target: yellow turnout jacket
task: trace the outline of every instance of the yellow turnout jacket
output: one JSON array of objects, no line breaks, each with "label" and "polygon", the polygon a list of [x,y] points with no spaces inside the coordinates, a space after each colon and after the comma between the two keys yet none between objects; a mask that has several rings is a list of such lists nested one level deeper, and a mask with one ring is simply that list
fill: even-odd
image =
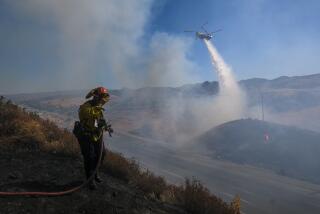
[{"label": "yellow turnout jacket", "polygon": [[79,111],[78,110],[80,122],[85,131],[84,135],[85,134],[86,134],[90,136],[91,140],[95,141],[95,142],[99,140],[100,137],[102,137],[103,132],[102,130],[98,128],[98,122],[99,120],[104,118],[103,113],[104,109],[101,106],[93,105],[91,101],[86,102],[80,106]]}]

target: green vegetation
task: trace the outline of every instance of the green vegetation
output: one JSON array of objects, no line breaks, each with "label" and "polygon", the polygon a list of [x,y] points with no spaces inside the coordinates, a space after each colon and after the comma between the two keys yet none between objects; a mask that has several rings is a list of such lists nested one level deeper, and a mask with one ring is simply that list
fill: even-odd
[{"label": "green vegetation", "polygon": [[[122,155],[108,151],[106,158],[102,165],[102,170],[108,174],[114,177],[136,186],[139,189],[148,197],[152,197],[156,199],[171,203],[180,207],[189,213],[198,214],[196,213],[236,214],[240,214],[240,200],[237,196],[232,203],[228,204],[212,194],[199,182],[195,180],[191,181],[187,179],[184,185],[179,186],[175,186],[167,184],[164,178],[155,175],[149,171],[142,170],[135,161],[126,159]],[[48,120],[44,120],[35,113],[31,112],[27,112],[22,108],[5,99],[4,97],[0,97],[0,149],[12,150],[12,152],[22,150],[28,150],[53,153],[57,155],[63,155],[74,156],[76,159],[81,157],[77,141],[73,135],[66,129],[61,129],[52,122]]]}]

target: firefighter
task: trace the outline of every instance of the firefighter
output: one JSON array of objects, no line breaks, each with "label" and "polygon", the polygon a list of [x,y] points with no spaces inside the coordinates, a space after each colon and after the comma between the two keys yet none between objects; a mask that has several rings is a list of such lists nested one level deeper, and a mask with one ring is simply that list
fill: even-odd
[{"label": "firefighter", "polygon": [[[93,174],[96,168],[100,158],[100,154],[102,154],[101,161],[102,163],[106,152],[103,140],[103,131],[108,128],[109,134],[113,132],[111,126],[107,124],[103,114],[104,109],[103,106],[105,104],[109,101],[110,97],[107,89],[103,87],[100,87],[93,89],[86,95],[86,99],[92,98],[81,105],[78,112],[80,121],[81,130],[77,137],[79,142],[84,161],[84,167],[87,179],[89,179]],[[103,179],[99,178],[98,169],[88,187],[93,190],[97,188],[96,183],[101,183]],[[103,149],[103,151],[100,150]]]}]

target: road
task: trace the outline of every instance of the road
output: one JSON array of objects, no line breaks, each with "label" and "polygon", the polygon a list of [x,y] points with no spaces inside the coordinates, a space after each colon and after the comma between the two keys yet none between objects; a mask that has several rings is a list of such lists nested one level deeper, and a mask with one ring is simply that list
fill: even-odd
[{"label": "road", "polygon": [[316,214],[320,213],[320,185],[310,183],[278,175],[271,171],[246,165],[240,165],[225,161],[210,159],[191,152],[187,153],[178,152],[161,145],[159,142],[153,143],[149,139],[145,139],[128,134],[123,133],[110,138],[106,139],[106,144],[111,150],[119,152],[129,158],[133,158],[139,162],[141,166],[149,169],[157,174],[165,177],[170,183],[181,184],[186,177],[190,178],[194,177],[208,187],[212,193],[230,202],[235,195],[240,195],[242,204],[242,212],[246,214],[285,214],[283,213],[298,214],[305,213],[312,214]]}]

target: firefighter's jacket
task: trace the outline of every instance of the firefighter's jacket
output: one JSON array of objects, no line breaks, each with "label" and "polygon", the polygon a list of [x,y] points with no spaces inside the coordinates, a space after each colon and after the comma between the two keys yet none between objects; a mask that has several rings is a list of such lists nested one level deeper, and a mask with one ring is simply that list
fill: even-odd
[{"label": "firefighter's jacket", "polygon": [[88,101],[86,102],[80,106],[79,111],[78,110],[80,122],[84,130],[83,134],[88,135],[91,139],[92,141],[96,142],[102,137],[103,133],[103,131],[98,126],[99,120],[104,118],[103,113],[104,109],[101,106],[92,104],[92,101]]}]

